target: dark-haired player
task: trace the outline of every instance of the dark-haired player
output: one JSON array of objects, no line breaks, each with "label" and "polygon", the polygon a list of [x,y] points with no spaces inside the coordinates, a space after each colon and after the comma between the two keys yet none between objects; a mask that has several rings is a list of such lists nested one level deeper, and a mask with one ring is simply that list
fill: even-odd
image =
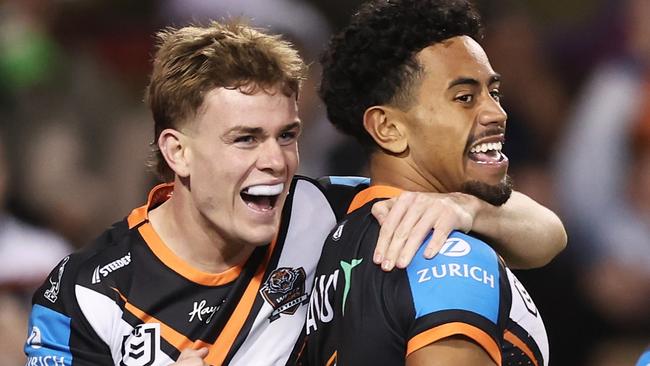
[{"label": "dark-haired player", "polygon": [[367,2],[342,32],[334,37],[323,59],[323,77],[320,91],[332,123],[371,149],[370,168],[372,185],[356,195],[345,216],[327,240],[317,270],[306,321],[307,357],[310,365],[546,365],[548,361],[548,343],[543,322],[530,296],[496,253],[475,234],[452,233],[437,256],[429,260],[422,256],[428,239],[405,270],[383,272],[371,263],[380,227],[371,214],[371,205],[378,200],[396,196],[404,190],[441,193],[464,192],[496,205],[504,205],[513,193],[507,174],[508,158],[501,152],[505,140],[506,114],[500,104],[500,76],[492,68],[484,51],[476,41],[480,28],[479,17],[467,0],[383,0]]}]

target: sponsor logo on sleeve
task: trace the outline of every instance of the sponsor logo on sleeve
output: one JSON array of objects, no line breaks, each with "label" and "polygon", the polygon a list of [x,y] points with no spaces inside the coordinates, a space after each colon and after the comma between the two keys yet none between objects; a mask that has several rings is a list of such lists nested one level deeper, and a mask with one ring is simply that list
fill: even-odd
[{"label": "sponsor logo on sleeve", "polygon": [[281,314],[293,315],[302,304],[306,304],[309,300],[308,296],[305,291],[305,283],[306,275],[303,267],[295,268],[282,267],[274,270],[268,277],[261,288],[260,293],[267,303],[271,305],[273,310],[268,319],[272,322],[278,319]]},{"label": "sponsor logo on sleeve", "polygon": [[38,349],[42,348],[42,338],[40,329],[36,326],[33,326],[29,336],[26,343],[34,349]]},{"label": "sponsor logo on sleeve", "polygon": [[127,266],[131,263],[131,253],[129,252],[124,256],[109,263],[100,267],[99,264],[93,271],[91,283],[96,284],[100,283],[103,280],[101,279],[106,277],[113,272]]},{"label": "sponsor logo on sleeve", "polygon": [[27,358],[26,366],[66,366],[70,365],[70,361],[66,361],[65,357],[61,356],[50,355],[46,356],[31,356]]},{"label": "sponsor logo on sleeve", "polygon": [[57,301],[61,283],[62,277],[67,263],[70,257],[66,256],[59,265],[58,269],[57,274],[53,275],[49,278],[50,288],[45,291],[44,296],[46,299],[53,303]]},{"label": "sponsor logo on sleeve", "polygon": [[136,326],[130,334],[124,336],[122,341],[120,366],[151,366],[155,361],[157,352],[160,348],[160,324],[156,323],[147,323]]},{"label": "sponsor logo on sleeve", "polygon": [[471,266],[466,263],[444,263],[442,264],[417,270],[418,278],[418,283],[421,283],[438,279],[442,279],[448,277],[453,277],[466,278],[489,286],[494,289],[495,285],[495,276],[479,266],[473,265]]},{"label": "sponsor logo on sleeve", "polygon": [[499,314],[500,294],[500,275],[498,258],[493,250],[485,243],[462,233],[454,232],[442,247],[438,255],[429,260],[422,257],[422,253],[426,245],[421,246],[412,263],[407,267],[407,271],[416,312],[416,317],[421,317],[438,311],[453,310],[459,310],[477,313],[496,323]]},{"label": "sponsor logo on sleeve", "polygon": [[462,239],[453,237],[448,239],[447,239],[445,243],[441,249],[439,253],[445,256],[450,257],[460,257],[468,255],[471,251],[471,247],[469,243]]},{"label": "sponsor logo on sleeve", "polygon": [[69,346],[70,332],[70,318],[49,308],[36,304],[32,308],[30,316],[29,325],[30,332],[25,344],[24,350],[27,356],[27,360],[26,365],[43,366],[69,366],[72,361],[72,357]]}]

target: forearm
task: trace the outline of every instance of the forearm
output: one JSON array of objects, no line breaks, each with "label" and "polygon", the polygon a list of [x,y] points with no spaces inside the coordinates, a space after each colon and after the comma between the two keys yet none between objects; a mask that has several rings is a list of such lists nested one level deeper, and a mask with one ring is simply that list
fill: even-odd
[{"label": "forearm", "polygon": [[564,227],[560,219],[553,212],[527,196],[518,192],[513,192],[511,197],[504,205],[497,207],[481,201],[472,227],[473,231],[488,238],[494,248],[506,261],[511,268],[532,268],[544,266],[566,247],[567,237]]}]

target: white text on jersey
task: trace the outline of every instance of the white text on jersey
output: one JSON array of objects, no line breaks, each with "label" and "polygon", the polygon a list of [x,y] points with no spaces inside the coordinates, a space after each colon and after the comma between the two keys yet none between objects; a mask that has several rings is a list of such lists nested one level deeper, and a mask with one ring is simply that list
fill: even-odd
[{"label": "white text on jersey", "polygon": [[101,282],[101,277],[106,277],[112,272],[122,268],[130,264],[131,260],[131,253],[129,252],[123,257],[113,261],[101,267],[97,266],[93,272],[92,279],[92,284],[96,284]]},{"label": "white text on jersey", "polygon": [[336,289],[339,272],[338,268],[333,274],[319,276],[314,283],[314,287],[311,294],[309,306],[307,311],[306,330],[307,334],[318,329],[317,320],[326,323],[330,322],[334,317],[334,312],[331,300]]},{"label": "white text on jersey", "polygon": [[471,266],[467,264],[450,263],[423,269],[416,271],[419,276],[418,283],[422,283],[436,279],[440,279],[448,276],[451,277],[460,277],[469,278],[487,285],[488,283],[492,289],[494,286],[494,275],[490,274],[485,270],[477,266]]}]

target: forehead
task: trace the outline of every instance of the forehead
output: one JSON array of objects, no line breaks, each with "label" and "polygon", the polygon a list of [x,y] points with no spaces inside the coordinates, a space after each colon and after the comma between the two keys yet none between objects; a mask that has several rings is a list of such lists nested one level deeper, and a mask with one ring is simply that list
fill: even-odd
[{"label": "forehead", "polygon": [[259,127],[270,127],[276,124],[294,123],[298,118],[296,100],[295,95],[285,95],[280,88],[265,90],[259,87],[251,93],[245,93],[238,89],[218,87],[206,93],[203,103],[198,112],[198,119],[213,122],[223,128],[228,128],[234,126]]},{"label": "forehead", "polygon": [[487,56],[482,47],[474,40],[468,36],[457,36],[435,44],[425,48],[417,54],[417,60],[424,69],[427,78],[433,77],[442,81],[446,81],[455,79],[459,77],[470,77],[480,81],[488,80],[494,73]]}]

